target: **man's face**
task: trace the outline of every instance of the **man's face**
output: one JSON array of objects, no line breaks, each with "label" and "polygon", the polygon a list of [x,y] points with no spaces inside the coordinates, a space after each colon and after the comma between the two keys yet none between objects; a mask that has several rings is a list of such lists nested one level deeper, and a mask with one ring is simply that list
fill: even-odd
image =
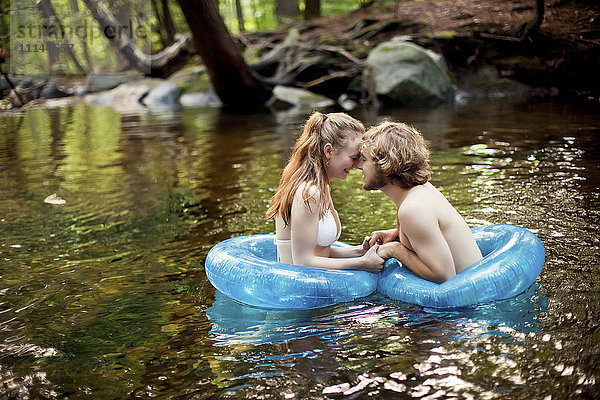
[{"label": "man's face", "polygon": [[360,160],[358,164],[358,168],[363,172],[363,189],[368,190],[378,190],[382,188],[387,185],[388,181],[387,177],[385,176],[372,159],[366,159],[363,153]]}]

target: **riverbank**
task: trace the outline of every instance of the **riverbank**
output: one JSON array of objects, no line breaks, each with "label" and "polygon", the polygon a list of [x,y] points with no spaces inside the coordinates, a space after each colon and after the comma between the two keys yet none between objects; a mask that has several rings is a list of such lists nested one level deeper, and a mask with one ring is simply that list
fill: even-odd
[{"label": "riverbank", "polygon": [[[456,88],[456,97],[560,96],[568,99],[600,104],[600,9],[600,5],[590,1],[546,1],[543,21],[539,30],[528,32],[524,28],[534,15],[535,0],[514,0],[502,2],[469,0],[461,1],[440,0],[436,1],[407,1],[394,4],[365,3],[361,8],[343,15],[287,24],[274,31],[250,33],[234,36],[248,61],[258,73],[272,83],[300,87],[336,100],[349,98],[357,103],[371,100],[362,80],[365,58],[377,44],[394,39],[408,40],[443,55]],[[104,89],[109,90],[140,75],[133,74],[118,78],[107,75],[89,77],[85,80],[44,79],[14,78],[23,82],[18,96],[13,93],[4,100],[4,108],[11,108],[25,102],[25,108],[45,105],[47,98],[68,98],[51,104],[64,104]],[[193,99],[192,105],[220,106],[213,96],[205,94],[211,89],[200,59],[191,59],[187,66],[174,74],[181,94]],[[8,85],[2,77],[0,89],[8,93]],[[137,101],[144,107],[143,97]]]},{"label": "riverbank", "polygon": [[[530,93],[541,96],[560,96],[598,103],[600,96],[600,31],[600,3],[589,1],[546,1],[543,21],[538,32],[525,33],[524,27],[534,18],[535,0],[514,0],[499,2],[488,0],[466,0],[459,2],[448,0],[431,1],[408,1],[384,5],[373,3],[341,16],[293,24],[270,33],[247,34],[242,41],[250,48],[261,48],[283,41],[291,27],[300,29],[299,43],[312,43],[317,36],[325,44],[343,48],[359,59],[366,57],[367,52],[379,43],[399,36],[444,55],[459,87],[476,90],[478,85],[494,84],[489,78],[508,78],[536,89]],[[347,41],[352,41],[349,49]]]}]

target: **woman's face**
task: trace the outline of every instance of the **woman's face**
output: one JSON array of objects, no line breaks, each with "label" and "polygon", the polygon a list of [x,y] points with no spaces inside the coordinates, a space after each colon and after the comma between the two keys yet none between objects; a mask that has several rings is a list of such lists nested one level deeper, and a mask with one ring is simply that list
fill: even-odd
[{"label": "woman's face", "polygon": [[355,137],[350,139],[344,147],[338,150],[333,150],[328,158],[329,164],[327,167],[327,173],[329,180],[336,178],[344,180],[352,169],[356,169],[360,156],[360,149],[361,139],[360,135],[356,135]]}]

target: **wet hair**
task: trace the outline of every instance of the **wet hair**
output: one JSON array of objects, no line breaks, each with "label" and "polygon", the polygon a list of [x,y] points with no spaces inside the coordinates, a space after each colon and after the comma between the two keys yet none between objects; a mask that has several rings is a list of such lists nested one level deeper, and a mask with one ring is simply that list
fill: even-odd
[{"label": "wet hair", "polygon": [[362,156],[369,160],[374,161],[376,166],[383,174],[402,187],[407,189],[428,182],[431,177],[431,170],[429,164],[429,151],[421,134],[414,128],[403,123],[391,122],[384,122],[371,128],[364,134],[361,149]]},{"label": "wet hair", "polygon": [[309,191],[313,185],[319,190],[320,194],[317,206],[320,219],[330,206],[331,200],[326,169],[325,145],[329,143],[335,151],[339,151],[349,142],[350,138],[361,137],[365,130],[361,122],[344,113],[333,113],[325,114],[318,112],[314,112],[305,123],[302,133],[296,142],[289,160],[282,173],[277,191],[271,199],[269,208],[266,213],[266,219],[271,219],[280,214],[286,226],[290,223],[292,206],[295,194],[301,184],[306,183],[303,188],[302,197],[306,205],[310,207],[310,198]]}]

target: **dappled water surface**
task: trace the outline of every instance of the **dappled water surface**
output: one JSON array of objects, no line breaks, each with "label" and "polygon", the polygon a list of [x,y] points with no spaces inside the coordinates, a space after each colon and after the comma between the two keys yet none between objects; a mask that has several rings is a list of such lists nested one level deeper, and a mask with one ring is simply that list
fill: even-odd
[{"label": "dappled water surface", "polygon": [[[110,109],[80,105],[58,109],[36,109],[0,118],[0,392],[2,398],[353,398],[561,398],[594,398],[600,388],[600,268],[599,264],[600,186],[600,118],[597,111],[554,101],[500,101],[485,101],[431,110],[383,110],[378,114],[356,114],[370,126],[385,118],[409,121],[423,132],[432,149],[433,181],[473,226],[496,223],[521,224],[536,233],[546,247],[546,264],[535,285],[517,298],[455,312],[440,312],[389,300],[377,294],[351,303],[310,311],[270,311],[243,306],[214,291],[202,269],[206,254],[213,245],[231,236],[273,232],[274,225],[261,219],[305,115],[269,114],[238,116],[207,108],[156,114],[121,115]],[[374,229],[391,227],[395,208],[382,194],[362,191],[360,171],[354,171],[347,180],[333,184],[333,196],[344,227],[341,239],[354,244]]]}]

